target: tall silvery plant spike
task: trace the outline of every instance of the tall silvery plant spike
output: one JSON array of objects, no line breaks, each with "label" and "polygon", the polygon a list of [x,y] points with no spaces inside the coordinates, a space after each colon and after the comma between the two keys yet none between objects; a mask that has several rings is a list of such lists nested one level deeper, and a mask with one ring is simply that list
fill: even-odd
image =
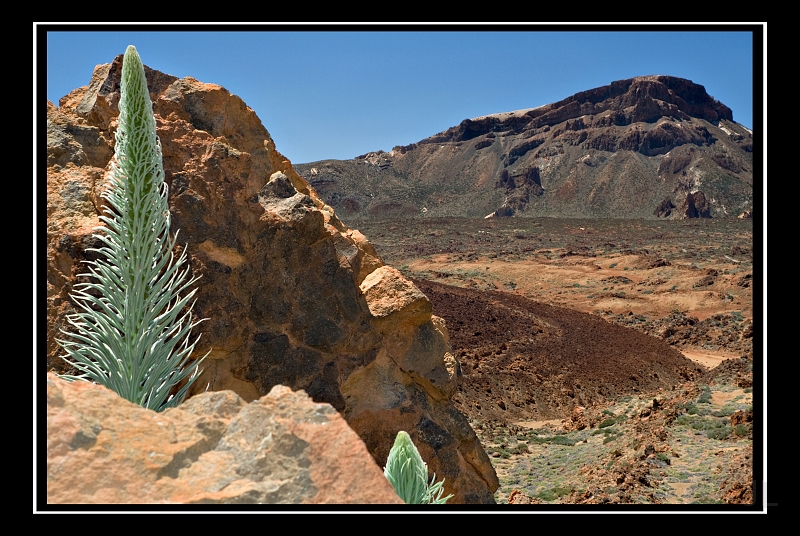
[{"label": "tall silvery plant spike", "polygon": [[[162,155],[142,62],[134,46],[129,46],[124,55],[115,150],[110,173],[110,183],[102,195],[109,202],[99,219],[106,225],[95,229],[102,246],[91,250],[99,254],[97,261],[87,261],[89,282],[76,285],[72,297],[80,311],[66,318],[75,331],[63,332],[73,339],[58,341],[67,354],[64,359],[80,371],[79,375],[63,375],[64,379],[93,381],[112,389],[124,398],[147,408],[158,411],[181,404],[199,372],[198,365],[208,356],[190,362],[190,356],[199,338],[190,342],[190,331],[201,321],[193,322],[191,310],[196,289],[187,291],[197,278],[190,278],[185,247],[177,259],[173,254],[178,234],[170,237],[170,214],[168,206],[168,187],[164,180]],[[174,395],[169,393],[183,381],[182,387]]]}]

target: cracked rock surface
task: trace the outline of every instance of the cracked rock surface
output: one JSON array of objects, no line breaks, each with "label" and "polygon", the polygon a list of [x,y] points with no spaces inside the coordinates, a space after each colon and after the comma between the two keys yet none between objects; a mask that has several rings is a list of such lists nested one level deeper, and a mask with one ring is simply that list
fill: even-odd
[{"label": "cracked rock surface", "polygon": [[47,502],[81,504],[287,504],[364,503],[403,504],[357,435],[329,404],[315,403],[304,393],[278,385],[262,398],[248,403],[231,391],[210,392],[194,396],[181,405],[158,413],[124,400],[105,387],[82,381],[69,383],[50,373],[47,377]]}]

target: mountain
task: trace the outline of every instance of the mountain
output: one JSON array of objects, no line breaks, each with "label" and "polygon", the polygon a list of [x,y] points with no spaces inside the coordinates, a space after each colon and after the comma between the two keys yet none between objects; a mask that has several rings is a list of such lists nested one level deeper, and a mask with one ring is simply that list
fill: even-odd
[{"label": "mountain", "polygon": [[550,105],[466,119],[456,126],[408,146],[397,146],[391,152],[376,151],[348,160],[326,160],[293,166],[343,218],[459,216],[475,217],[530,216],[624,218],[660,218],[723,217],[751,213],[753,206],[753,132],[734,121],[731,109],[709,96],[704,87],[683,78],[657,75],[632,78],[582,92]]}]

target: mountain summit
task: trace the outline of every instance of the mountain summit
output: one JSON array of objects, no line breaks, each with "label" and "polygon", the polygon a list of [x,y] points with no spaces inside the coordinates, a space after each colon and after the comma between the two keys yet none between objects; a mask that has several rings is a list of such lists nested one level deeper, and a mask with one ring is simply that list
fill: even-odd
[{"label": "mountain summit", "polygon": [[753,209],[753,133],[733,120],[731,109],[709,96],[704,87],[682,78],[658,75],[632,78],[582,92],[549,105],[467,119],[445,131],[406,146],[397,146],[390,152],[377,151],[348,160],[327,160],[294,166],[296,170],[314,186],[324,200],[343,217],[368,218],[408,216],[459,216],[476,217],[531,216],[630,218],[676,218],[736,216]]}]

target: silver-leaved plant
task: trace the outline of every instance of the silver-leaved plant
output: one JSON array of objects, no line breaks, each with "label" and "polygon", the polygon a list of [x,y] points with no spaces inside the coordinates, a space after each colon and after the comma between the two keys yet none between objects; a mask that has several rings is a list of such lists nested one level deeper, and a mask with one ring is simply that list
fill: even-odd
[{"label": "silver-leaved plant", "polygon": [[399,431],[388,456],[384,474],[391,484],[400,498],[407,504],[445,504],[452,494],[442,498],[444,479],[435,483],[436,477],[435,472],[431,480],[431,485],[428,481],[428,469],[419,452],[407,432]]},{"label": "silver-leaved plant", "polygon": [[76,375],[62,375],[64,379],[93,381],[112,389],[124,398],[149,409],[158,411],[181,404],[200,371],[197,367],[206,357],[193,361],[189,359],[199,338],[191,342],[190,331],[201,321],[193,322],[191,310],[196,289],[187,291],[197,278],[190,278],[185,247],[177,259],[173,255],[178,233],[171,237],[167,185],[164,181],[162,155],[142,62],[134,46],[129,46],[124,55],[115,150],[107,189],[101,195],[108,203],[99,219],[106,224],[94,236],[104,244],[93,251],[99,255],[96,261],[87,261],[90,282],[76,284],[72,298],[80,310],[66,318],[74,330],[64,331],[71,339],[58,341],[67,354],[63,358],[81,372]]}]

